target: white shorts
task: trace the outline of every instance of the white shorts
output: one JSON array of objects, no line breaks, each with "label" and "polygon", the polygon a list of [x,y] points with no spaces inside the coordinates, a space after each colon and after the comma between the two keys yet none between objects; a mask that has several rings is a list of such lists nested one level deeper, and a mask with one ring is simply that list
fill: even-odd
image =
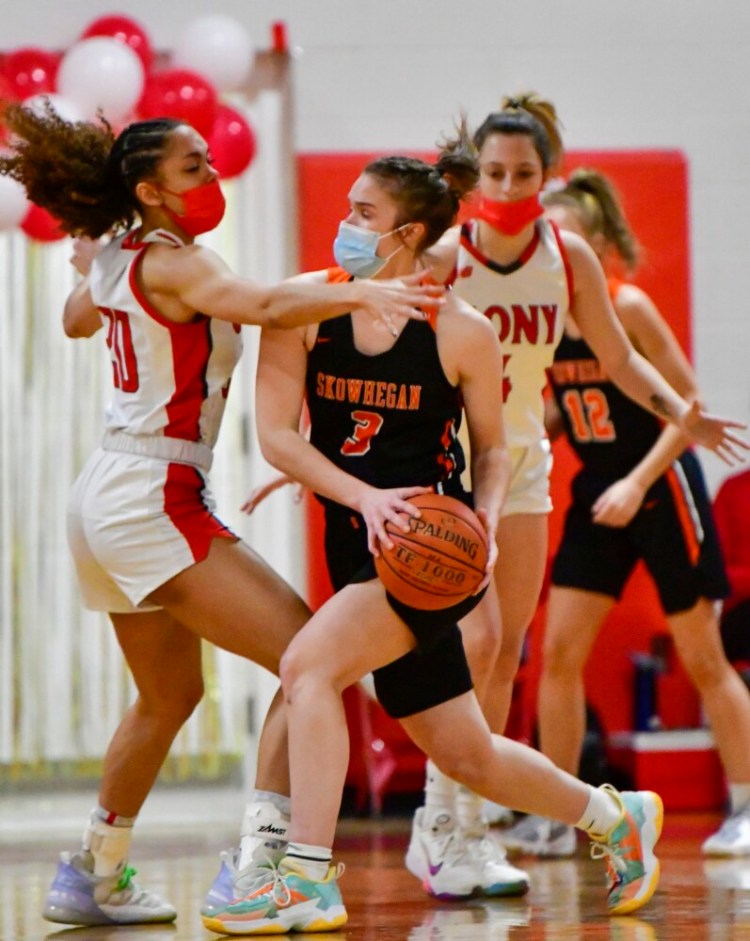
[{"label": "white shorts", "polygon": [[97,449],[85,465],[72,490],[68,506],[68,539],[73,555],[84,605],[88,608],[116,613],[159,610],[159,606],[145,600],[149,594],[180,572],[205,558],[215,537],[238,539],[214,514],[214,501],[208,489],[205,470],[197,464],[108,449],[128,436],[108,435],[102,448]]},{"label": "white shorts", "polygon": [[511,482],[507,498],[501,514],[502,517],[523,513],[536,514],[549,514],[552,508],[549,479],[552,466],[552,457],[550,441],[546,437],[540,439],[538,443],[527,447],[513,447],[509,449],[511,464]]}]

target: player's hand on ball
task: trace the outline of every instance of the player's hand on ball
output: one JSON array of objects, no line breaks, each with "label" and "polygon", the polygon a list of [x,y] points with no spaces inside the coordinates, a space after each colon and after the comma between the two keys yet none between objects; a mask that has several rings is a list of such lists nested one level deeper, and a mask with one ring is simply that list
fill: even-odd
[{"label": "player's hand on ball", "polygon": [[430,488],[419,486],[387,489],[367,488],[357,508],[365,521],[368,533],[368,548],[375,557],[380,556],[380,545],[392,550],[393,544],[386,530],[386,523],[391,523],[406,532],[409,531],[408,516],[420,517],[420,511],[406,500],[410,497],[430,492]]},{"label": "player's hand on ball", "polygon": [[419,510],[419,514],[401,515],[398,524],[388,520],[384,523],[390,545],[383,540],[380,544],[380,552],[375,558],[375,568],[386,590],[397,600],[413,608],[423,610],[438,610],[458,604],[480,590],[489,580],[488,560],[490,547],[488,537],[493,529],[486,517],[484,524],[465,502],[455,497],[431,491],[408,499]]}]

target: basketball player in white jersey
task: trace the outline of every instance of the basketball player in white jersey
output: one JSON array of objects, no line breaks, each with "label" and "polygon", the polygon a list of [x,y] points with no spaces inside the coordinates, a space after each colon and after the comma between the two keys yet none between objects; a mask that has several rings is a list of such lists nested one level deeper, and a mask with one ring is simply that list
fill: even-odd
[{"label": "basketball player in white jersey", "polygon": [[[624,392],[657,417],[676,423],[692,440],[714,450],[724,459],[731,460],[747,445],[730,430],[743,425],[710,417],[677,395],[655,369],[633,349],[613,311],[599,261],[584,240],[568,232],[560,233],[543,215],[539,192],[563,156],[554,106],[531,94],[504,100],[501,111],[489,115],[473,136],[480,162],[478,217],[460,228],[453,228],[432,251],[430,259],[435,278],[454,281],[454,291],[491,319],[497,331],[504,358],[504,419],[512,469],[510,489],[497,531],[499,557],[494,571],[501,615],[501,639],[496,659],[486,656],[491,595],[461,624],[472,673],[486,716],[494,732],[504,732],[525,635],[537,604],[547,560],[547,516],[551,508],[549,490],[550,448],[544,428],[542,390],[569,312],[611,378]],[[484,867],[483,855],[465,851],[484,830],[481,802],[428,764],[425,807],[417,809],[406,866],[429,888],[430,868],[442,863],[441,879],[446,882],[446,870],[455,865],[458,885],[463,880],[467,857]],[[415,666],[427,683],[433,667],[424,656]],[[520,885],[507,885],[506,895],[524,890]]]},{"label": "basketball player in white jersey", "polygon": [[[166,118],[131,124],[115,139],[108,125],[63,122],[50,108],[43,115],[13,104],[3,116],[12,136],[12,153],[0,157],[0,171],[24,183],[30,200],[53,213],[67,233],[95,238],[121,230],[94,260],[90,274],[72,293],[65,304],[64,329],[70,337],[90,337],[104,327],[112,363],[114,390],[103,440],[78,477],[69,505],[69,537],[86,606],[109,613],[139,694],[111,739],[105,759],[98,804],[87,822],[80,851],[63,855],[42,912],[49,921],[78,925],[107,925],[173,921],[174,906],[138,886],[127,863],[134,821],[179,730],[202,697],[201,637],[277,672],[281,654],[311,613],[293,590],[215,516],[207,477],[232,373],[241,352],[241,323],[288,327],[329,319],[360,307],[389,322],[402,315],[424,319],[416,307],[435,302],[435,289],[416,287],[416,279],[384,285],[366,281],[335,285],[284,284],[270,287],[234,275],[212,251],[193,243],[194,237],[217,226],[224,212],[224,199],[203,137],[182,122]],[[263,843],[270,816],[274,836],[285,836],[289,788],[285,722],[279,697],[272,706],[262,734],[255,799],[247,806],[239,864],[260,848],[265,855],[277,847]]]}]

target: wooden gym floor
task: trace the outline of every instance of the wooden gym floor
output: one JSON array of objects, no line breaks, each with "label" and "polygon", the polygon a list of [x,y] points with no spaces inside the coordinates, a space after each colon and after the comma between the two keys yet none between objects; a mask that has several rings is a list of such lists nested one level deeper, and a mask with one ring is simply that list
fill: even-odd
[{"label": "wooden gym floor", "polygon": [[[402,864],[409,833],[408,817],[380,820],[342,820],[336,854],[348,866],[341,883],[350,921],[339,933],[295,935],[299,939],[354,941],[575,941],[750,941],[750,860],[705,860],[699,853],[700,841],[720,823],[717,813],[668,813],[659,854],[662,861],[662,880],[656,896],[637,916],[610,919],[606,914],[602,863],[590,859],[582,839],[574,859],[559,861],[520,860],[530,875],[531,889],[525,898],[446,904],[429,899]],[[202,927],[198,912],[203,895],[217,872],[218,851],[234,844],[243,801],[241,793],[202,789],[186,791],[156,790],[149,799],[138,826],[133,855],[141,882],[167,896],[180,912],[175,926],[65,929],[45,922],[39,913],[60,850],[76,848],[91,796],[0,795],[0,941],[209,941],[218,937]]]}]

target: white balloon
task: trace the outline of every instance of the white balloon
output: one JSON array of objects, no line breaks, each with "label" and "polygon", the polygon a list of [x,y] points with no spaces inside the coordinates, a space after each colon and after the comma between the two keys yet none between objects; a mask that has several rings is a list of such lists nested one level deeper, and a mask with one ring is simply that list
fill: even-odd
[{"label": "white balloon", "polygon": [[116,124],[129,116],[141,96],[145,80],[145,70],[138,54],[126,44],[111,37],[97,36],[81,40],[71,47],[62,59],[57,76],[57,87],[62,94],[70,98],[81,110],[87,119],[93,119],[99,110],[111,124]]},{"label": "white balloon", "polygon": [[172,60],[172,65],[195,71],[210,81],[219,92],[235,90],[241,87],[247,80],[252,64],[254,49],[250,36],[240,22],[228,16],[218,14],[203,16],[190,21],[179,37],[174,49]]},{"label": "white balloon", "polygon": [[58,116],[68,122],[84,121],[84,114],[76,103],[63,95],[48,93],[38,93],[22,101],[23,106],[28,108],[40,115],[45,114],[45,106],[47,102]]},{"label": "white balloon", "polygon": [[29,205],[24,186],[13,178],[0,174],[0,231],[10,230],[20,225],[29,209]]}]

